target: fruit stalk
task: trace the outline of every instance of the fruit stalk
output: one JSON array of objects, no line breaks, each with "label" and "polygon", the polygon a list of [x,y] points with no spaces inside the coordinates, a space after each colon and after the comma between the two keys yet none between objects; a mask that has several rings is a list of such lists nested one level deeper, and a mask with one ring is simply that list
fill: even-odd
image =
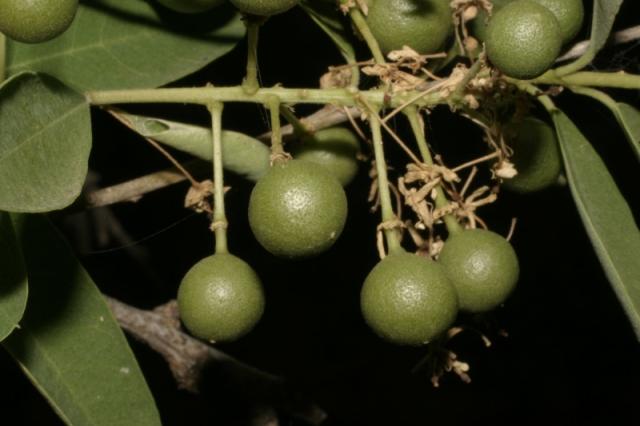
[{"label": "fruit stalk", "polygon": [[214,208],[212,229],[215,231],[215,254],[228,253],[227,240],[227,226],[228,224],[225,211],[224,194],[224,184],[222,154],[222,121],[223,103],[211,103],[209,109],[212,120],[212,137],[214,189]]},{"label": "fruit stalk", "polygon": [[[398,220],[393,210],[387,172],[387,167],[385,158],[380,119],[377,110],[375,112],[371,111],[369,119],[373,142],[379,193],[383,223],[389,223]],[[400,238],[397,230],[393,228],[388,228],[384,227],[384,233],[388,249],[390,254],[401,253],[403,250],[400,244]]]},{"label": "fruit stalk", "polygon": [[353,23],[364,40],[372,54],[374,59],[377,64],[384,64],[386,61],[381,49],[376,39],[373,35],[368,25],[364,16],[357,5],[349,9],[349,15]]},{"label": "fruit stalk", "polygon": [[270,118],[272,130],[271,139],[271,147],[272,161],[277,161],[282,159],[285,157],[285,153],[282,142],[282,135],[280,117],[280,111],[281,101],[276,97],[274,96],[269,99],[268,106],[270,113]]},{"label": "fruit stalk", "polygon": [[247,53],[247,60],[246,75],[243,82],[243,86],[247,93],[254,94],[259,89],[258,74],[258,57],[259,29],[262,22],[258,18],[246,16],[247,34],[247,46],[248,44]]},{"label": "fruit stalk", "polygon": [[[424,163],[429,166],[433,166],[434,164],[424,132],[424,129],[419,116],[418,109],[414,106],[409,106],[404,111],[404,113],[408,118]],[[447,229],[450,234],[460,233],[463,229],[452,214],[446,214],[443,219],[444,219]],[[435,187],[436,192],[436,196],[435,200],[436,208],[445,209],[449,202],[443,189],[441,184]]]}]

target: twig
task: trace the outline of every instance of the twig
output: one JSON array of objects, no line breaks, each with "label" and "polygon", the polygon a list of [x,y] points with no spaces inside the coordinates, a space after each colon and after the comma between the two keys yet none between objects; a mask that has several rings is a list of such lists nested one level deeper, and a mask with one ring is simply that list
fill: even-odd
[{"label": "twig", "polygon": [[[639,25],[616,32],[611,35],[609,42],[615,45],[629,43],[640,39],[640,25]],[[583,55],[586,51],[590,43],[589,39],[576,44],[565,54],[557,59],[556,62],[561,62],[577,58]]]},{"label": "twig", "polygon": [[229,383],[216,382],[216,386],[235,386],[245,394],[250,394],[258,404],[265,404],[315,426],[321,423],[326,419],[326,414],[322,409],[291,391],[283,378],[267,373],[245,364],[218,350],[184,333],[177,328],[178,324],[176,317],[177,312],[175,300],[152,311],[135,308],[115,299],[105,296],[108,303],[116,319],[124,329],[135,338],[144,343],[164,357],[180,388],[195,392],[202,391],[203,376],[215,370],[216,378],[220,381],[220,373]]}]

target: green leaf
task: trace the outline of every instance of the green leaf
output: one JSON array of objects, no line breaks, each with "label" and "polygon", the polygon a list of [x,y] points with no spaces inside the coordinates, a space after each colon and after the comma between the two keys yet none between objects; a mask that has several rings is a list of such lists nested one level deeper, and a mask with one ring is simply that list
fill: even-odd
[{"label": "green leaf", "polygon": [[591,30],[590,44],[584,54],[574,62],[559,68],[555,71],[558,77],[570,74],[583,68],[590,64],[600,50],[604,47],[611,32],[615,19],[624,0],[594,0]]},{"label": "green leaf", "polygon": [[24,313],[27,302],[28,292],[28,283],[25,266],[23,260],[21,251],[18,245],[12,223],[8,214],[4,212],[0,212],[0,341],[4,340],[17,326]]},{"label": "green leaf", "polygon": [[14,215],[13,221],[27,264],[30,292],[28,309],[19,329],[3,342],[4,347],[10,352],[28,377],[49,402],[65,423],[72,425],[137,425],[160,425],[159,415],[144,378],[123,334],[95,284],[73,255],[70,249],[45,217],[37,215]]},{"label": "green leaf", "polygon": [[[212,152],[211,129],[167,120],[124,113],[117,113],[120,117],[126,120],[135,131],[143,136],[150,138],[176,149],[183,151],[207,161],[212,161]],[[251,137],[241,133],[230,131],[223,131],[222,136],[223,166],[228,170],[245,177],[250,180],[255,181],[261,177],[270,167],[270,149],[259,141]]]},{"label": "green leaf", "polygon": [[617,110],[614,110],[616,117],[620,123],[632,147],[635,151],[639,160],[640,158],[640,111],[632,106],[625,103],[617,103]]},{"label": "green leaf", "polygon": [[356,56],[352,41],[351,32],[351,28],[346,23],[338,9],[335,2],[324,2],[315,0],[303,0],[300,5],[312,19],[332,40],[338,48],[345,59],[348,63],[352,64],[356,62]]},{"label": "green leaf", "polygon": [[552,112],[564,160],[566,173],[572,194],[585,227],[606,274],[636,332],[636,336],[640,339],[640,233],[634,220],[630,207],[619,191],[606,166],[591,145],[567,116],[562,112],[557,110]]},{"label": "green leaf", "polygon": [[90,109],[84,97],[48,76],[25,73],[14,77],[0,86],[0,197],[0,210],[19,212],[41,212],[64,208],[73,202],[80,194],[88,169],[88,160],[92,143]]},{"label": "green leaf", "polygon": [[231,6],[216,8],[211,13],[192,15],[172,14],[153,6],[154,2],[138,0],[96,0],[83,2],[70,29],[54,40],[40,44],[26,44],[10,41],[8,45],[8,73],[14,74],[27,70],[39,71],[53,75],[70,86],[80,90],[148,88],[164,85],[196,71],[231,50],[244,35],[244,26]]}]

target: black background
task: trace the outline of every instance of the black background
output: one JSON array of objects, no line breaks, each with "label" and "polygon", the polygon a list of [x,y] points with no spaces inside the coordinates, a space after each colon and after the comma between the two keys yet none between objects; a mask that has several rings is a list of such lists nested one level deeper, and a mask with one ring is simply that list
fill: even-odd
[{"label": "black background", "polygon": [[[229,176],[232,191],[227,195],[231,251],[251,263],[264,282],[268,305],[263,319],[251,334],[237,342],[219,348],[246,362],[285,377],[328,412],[327,425],[422,425],[432,422],[451,425],[489,424],[610,425],[639,424],[635,409],[640,395],[640,346],[598,262],[566,186],[523,197],[504,192],[497,203],[479,212],[496,232],[507,234],[512,216],[519,219],[513,243],[521,261],[521,278],[518,288],[503,309],[482,317],[459,317],[459,323],[479,328],[494,342],[487,350],[475,333],[464,333],[450,345],[471,367],[472,384],[464,384],[454,375],[445,376],[439,389],[432,388],[427,372],[410,372],[426,353],[426,349],[389,346],[371,333],[362,320],[358,305],[360,285],[376,261],[375,239],[376,215],[370,215],[366,198],[370,184],[365,166],[348,191],[350,212],[346,229],[334,249],[315,259],[298,262],[283,262],[266,253],[252,238],[245,215],[251,184]],[[144,197],[138,204],[118,205],[110,208],[137,244],[129,248],[114,240],[105,246],[98,245],[93,232],[79,231],[78,222],[95,219],[92,214],[59,214],[55,216],[98,285],[106,293],[140,307],[151,308],[174,297],[180,279],[190,266],[213,250],[206,218],[181,208],[187,186],[178,185]],[[263,28],[260,49],[260,71],[264,86],[280,83],[289,87],[314,87],[328,65],[341,63],[339,55],[321,32],[300,9],[272,18]],[[248,425],[248,402],[244,394],[208,383],[208,391],[198,397],[177,389],[164,361],[144,345],[131,341],[166,425]],[[91,165],[102,187],[166,167],[166,159],[99,110],[93,113],[95,139]],[[637,160],[609,112],[595,102],[564,93],[558,100],[602,155],[634,211],[638,213]],[[60,421],[6,353],[0,350],[0,406],[3,419],[16,419],[6,424],[55,425]],[[439,107],[430,117],[429,128],[433,148],[452,164],[478,154],[482,150],[481,134],[468,122]],[[211,81],[218,85],[237,84],[243,74],[245,43],[241,43],[230,55],[176,85],[193,85]],[[229,105],[225,111],[225,127],[256,135],[267,129],[265,113],[255,105]],[[639,45],[633,44],[605,50],[593,68],[640,72]],[[184,107],[145,107],[134,110],[204,124],[208,117],[203,109]],[[639,24],[634,1],[625,3],[615,28]],[[618,98],[639,106],[638,91],[612,93]],[[390,158],[401,170],[403,157],[392,149]],[[303,424],[283,416],[282,425]],[[509,337],[497,334],[504,328]]]}]

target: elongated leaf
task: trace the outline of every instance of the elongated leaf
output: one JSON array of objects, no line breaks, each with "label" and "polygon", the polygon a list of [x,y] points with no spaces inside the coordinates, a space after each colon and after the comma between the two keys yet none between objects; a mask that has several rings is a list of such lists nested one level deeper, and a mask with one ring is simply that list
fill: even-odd
[{"label": "elongated leaf", "polygon": [[615,19],[624,0],[594,0],[591,30],[590,44],[584,54],[574,62],[559,68],[555,71],[559,77],[579,70],[591,63],[591,62],[606,43],[613,26]]},{"label": "elongated leaf", "polygon": [[89,106],[84,97],[50,77],[25,72],[9,80],[0,87],[0,210],[19,212],[41,212],[64,208],[73,202],[79,195],[86,177],[92,138]]},{"label": "elongated leaf", "polygon": [[14,231],[13,226],[8,214],[4,212],[0,212],[0,341],[4,340],[17,326],[24,313],[27,301],[28,289],[26,271],[21,251],[18,245]]},{"label": "elongated leaf", "polygon": [[[126,119],[139,134],[208,161],[212,159],[211,129],[162,119],[122,113],[121,116]],[[230,131],[222,131],[223,164],[226,169],[254,181],[258,179],[269,169],[270,161],[270,150],[258,140],[241,133]]]},{"label": "elongated leaf", "polygon": [[33,215],[14,215],[13,222],[26,258],[30,289],[29,307],[20,328],[2,343],[37,388],[47,399],[65,423],[72,425],[155,425],[160,425],[159,415],[144,378],[121,330],[111,314],[102,296],[87,273],[77,261],[66,244],[44,217]]},{"label": "elongated leaf", "polygon": [[326,2],[314,0],[302,0],[301,6],[314,21],[333,41],[340,51],[347,63],[356,63],[356,55],[350,35],[351,29],[345,24],[345,20],[341,19],[341,15],[337,7],[335,2]]},{"label": "elongated leaf", "polygon": [[234,10],[229,6],[220,7],[204,15],[191,15],[169,14],[156,7],[152,1],[132,0],[95,0],[83,2],[70,29],[58,38],[42,44],[25,44],[14,42],[8,44],[8,73],[14,74],[27,70],[45,72],[56,77],[70,86],[80,90],[142,88],[156,87],[178,79],[195,71],[231,50],[244,35],[244,27]]},{"label": "elongated leaf", "polygon": [[606,166],[591,145],[566,115],[560,111],[555,111],[552,115],[558,134],[565,165],[565,170],[573,196],[586,229],[606,274],[629,318],[639,339],[640,338],[640,233],[628,204],[619,191]]},{"label": "elongated leaf", "polygon": [[617,103],[617,107],[616,116],[622,127],[632,147],[635,151],[638,158],[640,159],[640,111],[632,106],[625,103]]}]

